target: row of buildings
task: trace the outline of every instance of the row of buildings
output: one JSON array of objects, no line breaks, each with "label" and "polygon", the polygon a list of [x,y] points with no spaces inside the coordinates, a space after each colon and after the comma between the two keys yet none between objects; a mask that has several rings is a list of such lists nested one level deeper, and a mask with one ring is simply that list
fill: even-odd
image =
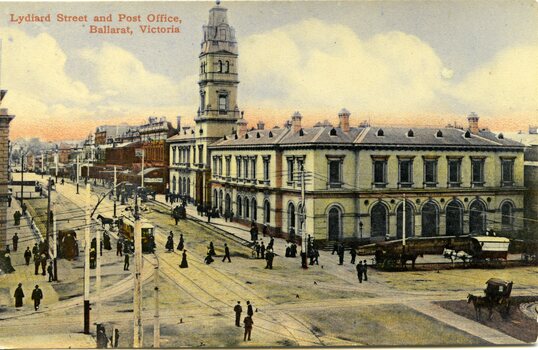
[{"label": "row of buildings", "polygon": [[231,215],[244,224],[266,225],[275,235],[288,236],[291,232],[311,234],[317,239],[334,241],[344,239],[371,240],[402,236],[404,228],[407,236],[457,235],[483,232],[489,227],[498,231],[513,232],[526,228],[525,200],[529,201],[524,179],[524,145],[479,127],[479,116],[471,112],[467,118],[468,127],[444,127],[440,128],[375,126],[364,124],[354,126],[350,121],[351,113],[344,108],[338,112],[339,124],[334,126],[326,122],[311,127],[303,126],[301,113],[295,112],[283,126],[269,129],[259,120],[255,127],[248,128],[248,119],[238,107],[238,46],[233,28],[228,22],[226,9],[218,5],[210,10],[208,23],[203,28],[198,86],[199,102],[193,126],[181,127],[179,116],[175,127],[164,119],[150,118],[147,124],[118,131],[116,127],[100,127],[81,147],[89,177],[99,177],[115,166],[134,181],[140,181],[142,162],[136,149],[144,149],[144,185],[156,190],[186,196],[195,202],[210,205],[222,214]]}]

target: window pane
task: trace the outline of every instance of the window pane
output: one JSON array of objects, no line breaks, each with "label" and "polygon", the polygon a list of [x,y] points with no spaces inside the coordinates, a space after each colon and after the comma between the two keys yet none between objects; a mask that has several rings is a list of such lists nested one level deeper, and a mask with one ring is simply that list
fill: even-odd
[{"label": "window pane", "polygon": [[506,182],[512,182],[513,180],[513,162],[511,161],[503,161],[502,166],[502,173],[503,181]]},{"label": "window pane", "polygon": [[480,183],[483,182],[483,163],[480,159],[480,161],[473,161],[472,164],[472,181],[476,183]]},{"label": "window pane", "polygon": [[412,182],[411,177],[411,166],[412,162],[407,160],[405,161],[401,161],[400,164],[400,182],[404,183],[408,183]]},{"label": "window pane", "polygon": [[375,161],[374,164],[374,182],[377,183],[383,183],[385,182],[384,167],[385,162],[383,161]]},{"label": "window pane", "polygon": [[433,183],[437,182],[436,175],[436,161],[426,161],[425,164],[425,182],[429,183]]},{"label": "window pane", "polygon": [[330,183],[339,183],[340,181],[340,161],[330,161],[329,164],[330,179]]},{"label": "window pane", "polygon": [[449,182],[457,183],[460,182],[459,175],[459,165],[460,165],[459,161],[453,160],[451,161],[449,161]]}]

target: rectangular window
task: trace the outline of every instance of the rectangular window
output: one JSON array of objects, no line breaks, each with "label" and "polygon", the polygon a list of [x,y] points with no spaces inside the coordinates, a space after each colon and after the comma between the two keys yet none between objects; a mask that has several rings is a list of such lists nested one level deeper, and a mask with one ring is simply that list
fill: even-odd
[{"label": "rectangular window", "polygon": [[342,176],[341,172],[342,168],[342,160],[338,159],[339,160],[330,160],[329,163],[329,186],[332,188],[341,188]]},{"label": "rectangular window", "polygon": [[200,145],[199,148],[199,163],[202,164],[203,164],[203,145]]},{"label": "rectangular window", "polygon": [[404,159],[399,161],[399,181],[400,187],[412,187],[413,183],[413,173],[412,169],[413,165],[413,160],[409,159]]},{"label": "rectangular window", "polygon": [[484,159],[472,159],[472,185],[475,187],[480,187],[484,185]]},{"label": "rectangular window", "polygon": [[288,158],[287,161],[287,168],[288,185],[290,185],[293,183],[294,179],[294,159],[292,158]]},{"label": "rectangular window", "polygon": [[223,167],[222,156],[219,156],[218,161],[218,166],[219,170],[218,173],[221,177],[223,172],[222,169]]},{"label": "rectangular window", "polygon": [[248,158],[245,158],[244,161],[244,178],[246,181],[249,177],[249,165],[248,161],[249,162]]},{"label": "rectangular window", "polygon": [[231,157],[227,156],[229,157],[226,157],[226,176],[229,177],[231,176]]},{"label": "rectangular window", "polygon": [[217,158],[215,155],[213,158],[213,172],[214,174],[218,174],[217,163]]},{"label": "rectangular window", "polygon": [[449,187],[459,187],[461,184],[461,159],[449,159],[448,162],[448,177]]},{"label": "rectangular window", "polygon": [[256,178],[256,158],[252,158],[254,159],[251,159],[251,179],[255,180]]},{"label": "rectangular window", "polygon": [[501,177],[502,175],[502,186],[513,186],[514,182],[513,180],[513,176],[514,160],[508,160],[504,159],[506,160],[502,160],[502,172]]},{"label": "rectangular window", "polygon": [[263,160],[263,163],[264,181],[267,182],[269,181],[269,159],[267,158]]},{"label": "rectangular window", "polygon": [[374,175],[373,173],[374,182],[374,186],[377,187],[382,188],[386,187],[387,181],[387,176],[386,172],[387,166],[387,160],[374,160],[373,165]]},{"label": "rectangular window", "polygon": [[241,159],[240,157],[236,157],[237,179],[240,179],[242,174],[241,171]]},{"label": "rectangular window", "polygon": [[424,160],[424,182],[426,187],[436,187],[437,185],[437,160],[427,159],[428,160]]},{"label": "rectangular window", "polygon": [[227,108],[227,96],[225,95],[219,95],[219,114],[226,114]]}]

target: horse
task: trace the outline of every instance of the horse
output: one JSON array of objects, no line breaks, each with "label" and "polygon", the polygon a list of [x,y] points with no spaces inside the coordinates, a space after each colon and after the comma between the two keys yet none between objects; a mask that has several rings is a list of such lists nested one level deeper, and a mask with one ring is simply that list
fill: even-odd
[{"label": "horse", "polygon": [[476,319],[479,321],[481,320],[481,309],[483,308],[487,308],[489,312],[488,320],[491,320],[493,311],[493,306],[492,302],[488,298],[484,297],[475,296],[471,294],[468,294],[467,300],[468,304],[472,302],[475,310]]},{"label": "horse", "polygon": [[452,264],[454,264],[455,260],[458,259],[462,260],[464,266],[467,262],[471,260],[472,256],[464,251],[463,250],[457,251],[453,249],[445,248],[444,248],[443,252],[443,256],[451,260]]},{"label": "horse", "polygon": [[110,228],[114,225],[114,219],[105,217],[100,214],[96,217],[101,221],[102,227],[103,228],[105,228],[105,224],[106,226],[108,224]]},{"label": "horse", "polygon": [[419,254],[413,253],[415,254],[401,254],[400,256],[400,260],[401,268],[407,269],[407,264],[406,266],[407,261],[411,261],[412,263],[412,267],[413,271],[415,268],[415,264],[416,260],[419,256],[423,258],[423,254]]}]

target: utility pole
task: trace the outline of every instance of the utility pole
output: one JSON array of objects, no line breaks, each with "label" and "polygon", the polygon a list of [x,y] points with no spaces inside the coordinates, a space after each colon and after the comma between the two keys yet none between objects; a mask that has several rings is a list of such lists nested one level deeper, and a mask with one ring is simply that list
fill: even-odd
[{"label": "utility pole", "polygon": [[302,221],[301,223],[302,237],[303,242],[306,255],[308,258],[308,248],[306,230],[306,213],[305,192],[305,180],[304,163],[302,163],[301,166],[301,189],[302,213],[300,213]]},{"label": "utility pole", "polygon": [[43,179],[44,175],[44,154],[42,150],[41,152],[41,176]]},{"label": "utility pole", "polygon": [[101,245],[101,230],[97,229],[95,232],[96,242],[96,268],[95,275],[96,273],[95,286],[95,320],[98,324],[100,320],[100,305],[101,299],[100,301],[101,294],[100,296],[101,288],[101,252],[102,254]]},{"label": "utility pole", "polygon": [[403,197],[403,216],[402,220],[403,224],[402,231],[402,243],[404,251],[405,254],[406,238],[406,196],[404,192]]},{"label": "utility pole", "polygon": [[[79,154],[77,154],[76,159],[76,186],[77,192],[75,193],[79,194]],[[89,201],[88,204],[89,206]]]},{"label": "utility pole", "polygon": [[52,204],[53,222],[53,272],[54,270],[53,280],[56,281],[58,280],[57,269],[57,249],[58,245],[57,238],[57,226],[56,219],[57,221],[56,215],[54,211],[55,207],[54,203]]},{"label": "utility pole", "polygon": [[141,223],[138,210],[138,190],[135,193],[135,225],[134,229],[135,247],[135,266],[133,307],[134,311],[134,329],[133,336],[134,334],[133,348],[139,348],[143,347],[143,337],[142,314],[141,285],[142,256],[141,231]]},{"label": "utility pole", "polygon": [[156,265],[154,271],[154,291],[155,303],[154,326],[154,337],[153,348],[155,349],[160,348],[160,321],[159,316],[160,318],[159,311],[159,261],[156,253],[155,255]]},{"label": "utility pole", "polygon": [[51,178],[49,177],[47,185],[47,212],[46,231],[46,235],[45,239],[47,250],[47,256],[50,250],[49,240],[51,228]]},{"label": "utility pole", "polygon": [[20,204],[22,208],[23,202],[24,184],[24,159],[27,153],[28,152],[23,153],[21,147],[21,189]]},{"label": "utility pole", "polygon": [[59,156],[58,151],[56,151],[55,156],[55,183],[57,186],[58,182],[58,170]]},{"label": "utility pole", "polygon": [[113,208],[113,217],[115,218],[117,217],[116,213],[117,201],[117,192],[116,188],[117,184],[117,172],[116,174],[117,169],[115,165],[114,168],[114,172],[113,197],[114,201]]},{"label": "utility pole", "polygon": [[90,334],[90,302],[89,298],[90,294],[90,247],[91,244],[90,239],[90,197],[91,193],[90,188],[90,184],[87,184],[86,186],[85,207],[86,205],[85,224],[85,255],[84,257],[85,261],[84,266],[84,334]]},{"label": "utility pole", "polygon": [[141,187],[144,188],[144,166],[145,154],[145,150],[142,150],[142,154],[141,171]]}]

